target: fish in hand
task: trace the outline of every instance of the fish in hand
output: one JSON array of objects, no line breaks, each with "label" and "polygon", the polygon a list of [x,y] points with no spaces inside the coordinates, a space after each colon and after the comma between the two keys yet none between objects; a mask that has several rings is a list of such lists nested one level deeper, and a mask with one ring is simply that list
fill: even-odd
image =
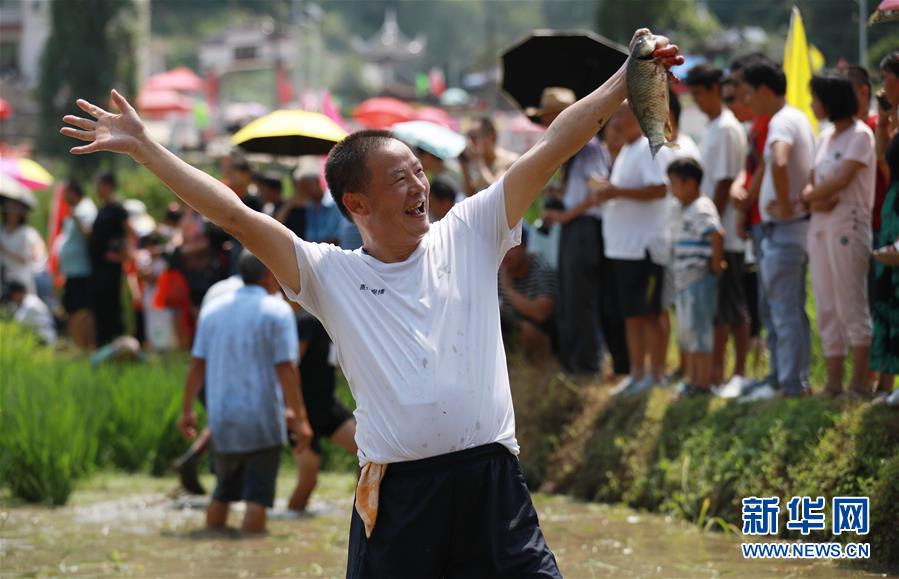
[{"label": "fish in hand", "polygon": [[663,63],[656,58],[655,52],[661,38],[644,29],[638,32],[633,38],[630,44],[630,57],[627,64],[626,79],[628,103],[636,117],[644,134],[648,137],[653,159],[662,146],[677,148],[677,144],[670,140],[674,133],[669,120],[668,73]]}]

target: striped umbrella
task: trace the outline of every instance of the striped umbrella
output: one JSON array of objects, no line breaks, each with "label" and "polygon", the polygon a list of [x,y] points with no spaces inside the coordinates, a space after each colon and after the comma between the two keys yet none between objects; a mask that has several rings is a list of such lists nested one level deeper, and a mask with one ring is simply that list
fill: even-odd
[{"label": "striped umbrella", "polygon": [[4,157],[0,159],[0,172],[15,179],[30,189],[35,190],[45,189],[51,185],[53,181],[52,175],[38,163],[27,158]]}]

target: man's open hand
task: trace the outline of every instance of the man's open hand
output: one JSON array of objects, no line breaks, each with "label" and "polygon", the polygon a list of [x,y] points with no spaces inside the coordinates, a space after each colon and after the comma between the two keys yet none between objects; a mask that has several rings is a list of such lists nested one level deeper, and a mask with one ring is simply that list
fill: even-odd
[{"label": "man's open hand", "polygon": [[140,155],[149,139],[145,128],[136,111],[126,99],[115,90],[111,90],[112,101],[121,112],[116,115],[82,99],[76,101],[76,105],[96,120],[66,114],[63,121],[78,128],[65,126],[60,129],[61,134],[90,143],[70,149],[73,154],[87,154],[102,151],[106,151],[127,154],[141,163]]}]

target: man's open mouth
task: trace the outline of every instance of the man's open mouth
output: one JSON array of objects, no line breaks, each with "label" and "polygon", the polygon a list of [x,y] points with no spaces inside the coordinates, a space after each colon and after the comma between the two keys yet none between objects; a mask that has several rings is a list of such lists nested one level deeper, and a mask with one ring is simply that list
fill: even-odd
[{"label": "man's open mouth", "polygon": [[417,217],[425,215],[425,202],[421,201],[420,203],[415,205],[412,207],[406,209],[405,212],[408,215]]}]

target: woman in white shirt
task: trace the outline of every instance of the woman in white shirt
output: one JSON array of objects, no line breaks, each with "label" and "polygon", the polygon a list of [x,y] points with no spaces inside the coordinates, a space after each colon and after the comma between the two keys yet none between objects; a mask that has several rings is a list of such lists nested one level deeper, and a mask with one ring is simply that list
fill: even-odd
[{"label": "woman in white shirt", "polygon": [[858,105],[854,89],[849,80],[835,73],[825,73],[812,78],[813,111],[818,119],[829,119],[832,125],[821,132],[817,142],[813,179],[803,192],[801,199],[811,207],[811,220],[807,244],[810,264],[812,288],[815,296],[818,327],[826,359],[827,375],[826,393],[834,396],[842,394],[843,367],[847,348],[851,348],[853,361],[852,393],[863,394],[867,391],[868,365],[872,335],[872,324],[868,304],[867,283],[872,234],[871,217],[874,200],[876,169],[874,136],[864,122],[854,118]]},{"label": "woman in white shirt", "polygon": [[36,293],[35,273],[43,268],[47,259],[46,245],[38,232],[26,223],[28,213],[31,208],[17,201],[11,200],[5,200],[2,210],[3,218],[3,225],[0,229],[0,269],[2,269],[2,280],[4,285],[14,281],[20,282],[26,289],[27,293],[32,294]]}]

